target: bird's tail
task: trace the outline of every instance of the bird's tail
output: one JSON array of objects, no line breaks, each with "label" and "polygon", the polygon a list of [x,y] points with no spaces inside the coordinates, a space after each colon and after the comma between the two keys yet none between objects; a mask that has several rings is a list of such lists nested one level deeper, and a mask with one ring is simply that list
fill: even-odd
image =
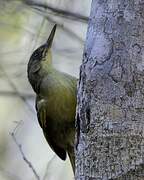
[{"label": "bird's tail", "polygon": [[68,152],[68,154],[72,167],[74,175],[75,173],[75,158],[74,149],[70,149],[72,150]]}]

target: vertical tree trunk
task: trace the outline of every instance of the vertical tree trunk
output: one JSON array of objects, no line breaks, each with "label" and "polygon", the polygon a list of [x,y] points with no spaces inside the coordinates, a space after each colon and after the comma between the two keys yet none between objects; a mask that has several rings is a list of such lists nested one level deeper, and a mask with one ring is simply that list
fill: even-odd
[{"label": "vertical tree trunk", "polygon": [[78,94],[77,121],[77,135],[76,158],[76,180],[105,180],[110,179],[133,180],[144,179],[144,0],[93,0],[92,3],[89,25],[87,35],[86,46],[84,52],[83,62],[81,66],[79,87]]}]

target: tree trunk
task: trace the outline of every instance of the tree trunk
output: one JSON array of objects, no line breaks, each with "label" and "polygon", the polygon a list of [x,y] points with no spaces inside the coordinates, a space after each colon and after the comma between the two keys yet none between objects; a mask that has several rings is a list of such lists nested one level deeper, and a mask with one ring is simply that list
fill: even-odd
[{"label": "tree trunk", "polygon": [[144,0],[93,0],[92,3],[86,43],[83,58],[83,62],[80,71],[80,78],[78,92],[77,121],[76,169],[76,180],[106,180],[110,179],[133,180],[144,179],[144,96]]}]

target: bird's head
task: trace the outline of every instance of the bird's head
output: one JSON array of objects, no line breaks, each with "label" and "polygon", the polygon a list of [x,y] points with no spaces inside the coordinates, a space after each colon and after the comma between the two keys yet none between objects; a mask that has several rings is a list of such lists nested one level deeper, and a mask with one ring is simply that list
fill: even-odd
[{"label": "bird's head", "polygon": [[55,24],[46,42],[47,43],[45,43],[35,50],[32,54],[29,61],[29,65],[34,64],[39,62],[40,63],[42,61],[47,61],[47,63],[51,64],[51,49],[55,33],[57,25]]},{"label": "bird's head", "polygon": [[33,84],[36,78],[36,77],[38,74],[37,72],[41,69],[40,73],[42,73],[42,74],[47,72],[50,67],[51,69],[52,64],[51,49],[55,33],[57,25],[55,24],[46,42],[34,51],[31,56],[28,64],[28,70],[27,68],[28,74],[28,78],[31,84]]}]

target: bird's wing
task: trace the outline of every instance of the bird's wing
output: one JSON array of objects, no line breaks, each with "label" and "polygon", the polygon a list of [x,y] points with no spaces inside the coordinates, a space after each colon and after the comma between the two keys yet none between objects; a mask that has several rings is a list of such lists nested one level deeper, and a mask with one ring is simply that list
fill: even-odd
[{"label": "bird's wing", "polygon": [[43,130],[45,136],[48,143],[54,152],[63,160],[67,159],[66,158],[66,151],[62,148],[57,145],[53,140],[54,138],[54,134],[53,134],[49,132],[47,132],[48,130],[47,126],[47,122],[45,122],[49,119],[48,118],[46,110],[47,109],[46,105],[46,101],[42,99],[40,100],[39,101],[37,97],[36,103],[36,107],[38,120],[40,125]]}]

